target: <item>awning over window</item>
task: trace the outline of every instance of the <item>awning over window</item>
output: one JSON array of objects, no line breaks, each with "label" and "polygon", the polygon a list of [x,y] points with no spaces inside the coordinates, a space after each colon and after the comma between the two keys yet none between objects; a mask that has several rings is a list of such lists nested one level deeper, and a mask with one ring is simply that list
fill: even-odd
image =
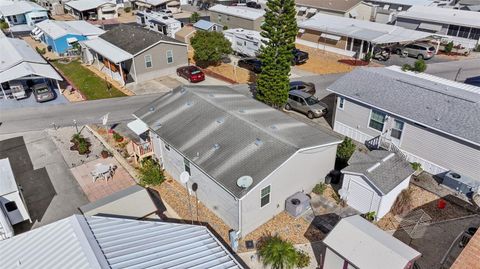
[{"label": "awning over window", "polygon": [[301,7],[297,9],[299,10],[297,11],[302,12],[306,12],[308,8],[306,7]]},{"label": "awning over window", "polygon": [[305,31],[305,29],[300,28],[299,31],[299,33],[303,34]]},{"label": "awning over window", "polygon": [[442,25],[427,23],[421,22],[418,28],[420,29],[432,31],[437,32],[441,30],[442,29]]},{"label": "awning over window", "polygon": [[308,12],[306,13],[313,14],[317,13],[317,9],[313,8],[310,8],[306,11]]},{"label": "awning over window", "polygon": [[70,37],[66,39],[69,44],[76,43],[74,42],[78,42],[78,39],[74,37]]},{"label": "awning over window", "polygon": [[322,33],[320,36],[320,37],[328,39],[333,40],[339,41],[341,38],[341,36],[334,35],[330,34]]}]

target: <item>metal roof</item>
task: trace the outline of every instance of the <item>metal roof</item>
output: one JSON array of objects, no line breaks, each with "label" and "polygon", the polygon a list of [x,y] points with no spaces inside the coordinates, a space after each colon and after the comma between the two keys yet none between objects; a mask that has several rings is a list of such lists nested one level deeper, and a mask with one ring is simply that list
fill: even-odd
[{"label": "metal roof", "polygon": [[151,268],[239,268],[243,268],[220,242],[214,236],[206,227],[186,224],[179,224],[151,221],[140,221],[128,219],[100,217],[86,217],[75,215],[67,218],[0,242],[0,258],[5,268],[60,268]]},{"label": "metal roof", "polygon": [[388,68],[359,68],[345,75],[328,87],[329,90],[343,96],[404,118],[474,144],[480,145],[480,122],[477,117],[480,113],[480,88],[439,78],[435,76],[401,71],[400,67],[390,67]]},{"label": "metal roof", "polygon": [[384,150],[363,151],[357,150],[351,157],[348,162],[348,166],[341,171],[344,173],[362,174],[378,190],[384,195],[388,193],[392,190],[407,178],[413,174],[413,170],[408,162],[404,160],[397,154]]},{"label": "metal roof", "polygon": [[65,5],[79,11],[85,11],[93,9],[96,9],[102,5],[107,4],[115,4],[106,0],[76,0],[74,1],[70,1],[65,3]]},{"label": "metal roof", "polygon": [[430,37],[433,34],[425,32],[412,30],[397,26],[390,25],[372,22],[364,20],[360,20],[332,15],[319,13],[309,19],[300,23],[299,28],[308,29],[342,36],[346,36],[371,42],[375,44],[384,44],[402,42],[410,42]]},{"label": "metal roof", "polygon": [[265,15],[265,11],[260,9],[255,9],[242,6],[227,6],[219,4],[212,6],[208,10],[211,11],[219,13],[233,16],[251,20],[255,20],[260,18],[264,16]]},{"label": "metal roof", "polygon": [[29,1],[17,1],[13,2],[12,0],[12,4],[0,5],[0,13],[4,16],[9,16],[23,14],[35,11],[44,11],[46,12],[47,10],[41,6],[33,2]]},{"label": "metal roof", "polygon": [[134,113],[136,117],[142,120],[168,144],[177,150],[232,194],[240,199],[248,192],[237,186],[236,182],[239,177],[247,175],[252,177],[254,181],[250,188],[254,187],[297,152],[303,149],[323,146],[340,143],[341,139],[322,129],[316,128],[295,119],[231,88],[224,86],[183,86],[156,100],[151,104]]},{"label": "metal roof", "polygon": [[0,196],[14,192],[17,192],[18,190],[17,184],[8,158],[3,158],[5,159],[0,159]]},{"label": "metal roof", "polygon": [[93,39],[82,41],[80,43],[95,51],[104,57],[117,64],[119,63],[133,58],[133,55],[114,45],[100,38]]},{"label": "metal roof", "polygon": [[32,75],[44,77],[58,80],[62,80],[61,76],[56,72],[54,68],[47,63],[28,43],[21,39],[2,37],[0,40],[0,51],[7,51],[9,52],[0,54],[0,83]]},{"label": "metal roof", "polygon": [[358,215],[342,218],[324,240],[323,243],[340,255],[356,268],[381,269],[387,268],[392,269],[402,269],[407,268],[410,262],[420,257],[420,253],[366,220]]},{"label": "metal roof", "polygon": [[361,0],[341,0],[343,1],[335,0],[295,0],[295,4],[298,6],[307,6],[307,7],[319,9],[326,10],[346,12],[350,10],[361,2],[363,1]]},{"label": "metal roof", "polygon": [[417,20],[441,23],[449,25],[451,24],[463,26],[473,27],[480,28],[480,17],[478,16],[479,12],[472,11],[460,10],[448,8],[433,7],[417,6],[413,6],[406,11],[400,12],[396,15],[399,18],[405,18]]},{"label": "metal roof", "polygon": [[204,20],[200,20],[193,24],[193,27],[203,30],[208,30],[215,25],[217,25],[218,24],[208,21]]},{"label": "metal roof", "polygon": [[38,28],[43,32],[52,38],[57,39],[64,36],[69,34],[73,35],[92,36],[97,36],[106,32],[97,26],[91,24],[86,21],[81,20],[73,21],[63,21],[49,20],[45,20],[34,25]]},{"label": "metal roof", "polygon": [[367,2],[383,3],[392,4],[402,5],[409,6],[436,6],[438,1],[436,0],[367,0]]}]

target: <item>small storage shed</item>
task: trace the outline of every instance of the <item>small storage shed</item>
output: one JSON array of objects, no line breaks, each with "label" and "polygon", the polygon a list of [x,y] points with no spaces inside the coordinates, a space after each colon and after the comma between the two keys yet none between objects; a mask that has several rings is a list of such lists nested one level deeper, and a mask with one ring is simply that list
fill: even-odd
[{"label": "small storage shed", "polygon": [[344,193],[342,198],[346,200],[347,204],[362,213],[372,212],[376,212],[376,218],[379,219],[389,212],[397,197],[404,189],[408,188],[411,176],[414,172],[409,163],[399,154],[384,150],[375,150],[371,151],[365,150],[356,150],[348,162],[349,166],[342,170],[343,178],[342,189]]},{"label": "small storage shed", "polygon": [[354,215],[341,220],[327,236],[323,242],[326,247],[322,267],[320,267],[325,269],[338,268],[377,269],[412,269],[414,263],[422,254],[366,220],[358,215]]}]

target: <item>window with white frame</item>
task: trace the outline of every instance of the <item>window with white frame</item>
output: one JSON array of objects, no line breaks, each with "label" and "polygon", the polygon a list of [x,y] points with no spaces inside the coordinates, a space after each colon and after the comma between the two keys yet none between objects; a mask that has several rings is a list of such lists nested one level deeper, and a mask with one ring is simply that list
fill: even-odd
[{"label": "window with white frame", "polygon": [[152,56],[150,55],[145,55],[145,67],[147,68],[151,68],[152,66]]},{"label": "window with white frame", "polygon": [[167,60],[167,64],[170,64],[174,62],[174,60],[173,51],[171,50],[167,50],[166,55]]},{"label": "window with white frame", "polygon": [[345,101],[346,100],[342,97],[339,97],[338,108],[342,110],[344,109]]},{"label": "window with white frame", "polygon": [[261,190],[261,207],[263,207],[268,204],[270,203],[270,199],[271,185],[267,186],[262,189]]},{"label": "window with white frame", "polygon": [[369,126],[371,128],[379,131],[382,132],[384,128],[384,124],[386,119],[386,114],[372,109],[370,117]]},{"label": "window with white frame", "polygon": [[395,138],[399,140],[400,140],[402,135],[404,126],[404,122],[403,122],[399,120],[395,119],[394,122],[391,132],[391,137]]}]

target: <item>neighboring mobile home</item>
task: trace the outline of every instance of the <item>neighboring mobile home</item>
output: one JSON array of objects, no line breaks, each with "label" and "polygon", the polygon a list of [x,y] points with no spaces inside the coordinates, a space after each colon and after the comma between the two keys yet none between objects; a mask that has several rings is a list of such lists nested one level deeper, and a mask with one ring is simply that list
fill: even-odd
[{"label": "neighboring mobile home", "polygon": [[336,53],[361,58],[366,54],[372,51],[373,46],[385,46],[400,43],[411,43],[420,40],[430,40],[431,34],[419,31],[410,30],[402,27],[343,17],[319,13],[311,18],[298,24],[300,29],[297,42],[317,48],[322,49]]},{"label": "neighboring mobile home", "polygon": [[142,221],[116,217],[88,216],[74,215],[69,217],[35,229],[6,240],[0,241],[0,257],[3,268],[18,268],[20,263],[22,269],[53,268],[93,268],[97,269],[128,268],[146,269],[151,268],[225,268],[240,269],[244,268],[213,234],[205,226],[170,223],[159,221]]},{"label": "neighboring mobile home", "polygon": [[297,8],[297,16],[305,18],[309,18],[318,13],[320,13],[356,19],[365,20],[369,21],[372,17],[372,13],[373,9],[371,5],[360,0],[344,0],[340,1],[336,0],[294,0]]},{"label": "neighboring mobile home", "polygon": [[439,2],[436,0],[366,0],[366,2],[371,3],[374,9],[373,16],[373,21],[381,23],[389,23],[393,22],[397,13],[403,11],[407,10],[413,6],[423,6],[434,7],[439,5]]},{"label": "neighboring mobile home", "polygon": [[46,20],[37,24],[36,27],[31,34],[34,39],[41,40],[51,50],[59,54],[67,53],[70,50],[74,49],[75,44],[78,44],[79,41],[95,38],[104,33],[104,30],[85,21],[66,21]]},{"label": "neighboring mobile home", "polygon": [[222,25],[229,29],[236,28],[240,28],[244,29],[249,30],[261,31],[261,26],[264,20],[265,11],[260,9],[256,9],[250,8],[243,6],[226,6],[219,4],[209,8],[211,22]]},{"label": "neighboring mobile home", "polygon": [[73,0],[65,3],[65,10],[71,15],[77,19],[82,20],[103,20],[117,18],[118,16],[117,6],[116,2],[114,2],[107,0]]},{"label": "neighboring mobile home", "polygon": [[333,121],[334,130],[353,139],[372,147],[379,147],[395,150],[405,155],[409,162],[417,162],[421,164],[423,169],[432,174],[442,176],[445,172],[452,170],[459,174],[473,179],[480,180],[480,122],[477,117],[480,113],[480,88],[426,74],[401,71],[400,67],[393,66],[386,68],[365,68],[357,69],[345,75],[328,87],[328,90],[333,92],[337,95]]},{"label": "neighboring mobile home", "polygon": [[4,5],[0,5],[0,18],[3,18],[7,22],[10,31],[15,32],[28,32],[33,29],[35,24],[44,20],[48,19],[48,13],[46,9],[37,4],[33,2],[27,1],[12,1],[9,3]]},{"label": "neighboring mobile home", "polygon": [[321,268],[327,269],[340,268],[348,269],[352,268],[367,269],[412,269],[416,260],[420,258],[421,254],[417,251],[379,228],[358,215],[354,215],[342,219],[327,236],[322,242],[326,247],[323,262]]},{"label": "neighboring mobile home", "polygon": [[176,33],[182,28],[182,23],[165,13],[160,12],[146,11],[136,11],[136,20],[137,24],[144,26],[152,30],[168,36],[174,38]]},{"label": "neighboring mobile home", "polygon": [[258,55],[262,46],[264,44],[263,40],[265,40],[258,31],[248,30],[239,28],[235,29],[228,29],[223,32],[226,39],[230,41],[233,51],[237,54],[245,56],[254,57]]},{"label": "neighboring mobile home", "polygon": [[198,187],[196,195],[200,201],[221,219],[240,236],[245,236],[284,210],[286,199],[297,192],[310,192],[315,185],[324,181],[325,176],[334,168],[336,149],[341,139],[328,131],[312,127],[243,94],[227,86],[184,86],[176,89],[133,114],[149,126],[156,156],[167,173],[180,184],[180,174],[185,171],[190,174],[188,189],[195,183]]},{"label": "neighboring mobile home", "polygon": [[396,25],[415,30],[423,31],[439,35],[444,36],[446,40],[450,40],[467,48],[475,48],[479,44],[480,36],[480,17],[478,12],[445,8],[435,7],[413,6],[413,7],[403,12],[398,13],[396,17]]},{"label": "neighboring mobile home", "polygon": [[133,6],[135,10],[146,11],[146,10],[155,11],[163,11],[167,10],[174,14],[182,12],[180,2],[177,0],[134,0],[133,2]]},{"label": "neighboring mobile home", "polygon": [[362,213],[375,212],[375,219],[379,219],[389,212],[399,194],[409,186],[410,178],[414,171],[413,170],[402,154],[391,152],[384,150],[374,150],[370,151],[360,150],[356,150],[348,162],[348,166],[342,170],[343,177],[342,188],[344,194],[341,198],[346,201],[348,205]]},{"label": "neighboring mobile home", "polygon": [[139,25],[121,24],[96,38],[80,42],[82,46],[82,58],[85,63],[93,65],[122,84],[142,82],[162,76],[174,73],[179,66],[187,65],[188,61],[187,45],[184,43],[154,31],[146,29]]}]

